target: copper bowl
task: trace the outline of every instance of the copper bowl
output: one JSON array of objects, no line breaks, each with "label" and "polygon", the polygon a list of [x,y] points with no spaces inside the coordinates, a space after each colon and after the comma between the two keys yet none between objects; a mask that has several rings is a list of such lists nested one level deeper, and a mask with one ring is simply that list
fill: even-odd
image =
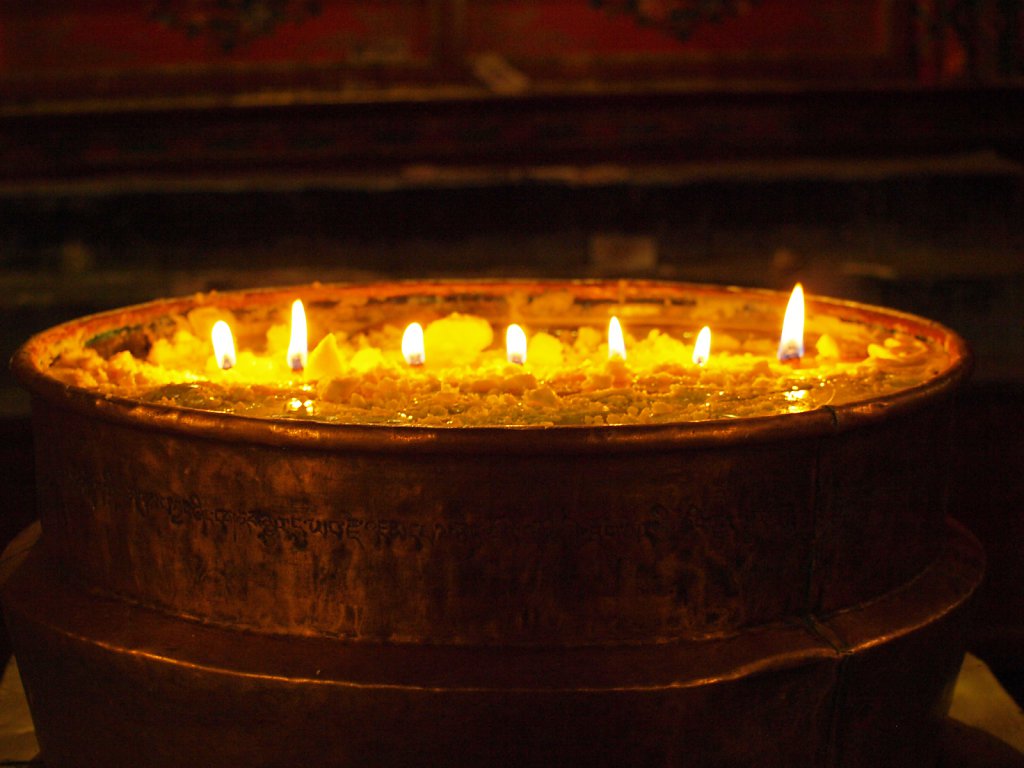
[{"label": "copper bowl", "polygon": [[[944,346],[952,361],[945,371],[920,386],[860,402],[765,418],[615,427],[425,428],[256,419],[107,397],[62,385],[46,373],[55,351],[66,339],[101,340],[118,348],[145,347],[167,317],[204,300],[248,314],[271,313],[299,294],[310,308],[350,307],[353,324],[430,307],[505,318],[510,295],[573,292],[584,316],[606,316],[610,304],[625,316],[672,324],[686,323],[714,304],[737,307],[735,322],[781,316],[786,297],[772,292],[665,283],[417,283],[365,286],[316,286],[154,302],[61,325],[32,338],[16,355],[12,368],[32,395],[42,529],[40,559],[83,596],[225,631],[281,635],[390,655],[399,643],[415,648],[489,647],[507,661],[513,645],[546,653],[622,652],[685,645],[697,667],[713,641],[733,643],[784,627],[814,627],[813,655],[839,659],[843,653],[822,627],[942,569],[951,556],[945,506],[952,395],[966,376],[970,357],[961,339],[944,327],[911,315],[834,300],[811,299],[808,311],[908,332]],[[928,604],[914,628],[956,615],[981,575],[976,545],[959,543],[957,588]],[[949,641],[927,696],[913,707],[934,711],[955,669],[957,643]],[[912,631],[899,622],[878,630],[877,639]],[[677,663],[670,652],[653,665],[668,670]],[[738,666],[741,676],[760,666],[752,657]],[[649,685],[679,686],[673,672]],[[536,679],[505,682],[528,689]],[[8,598],[8,613],[26,603]]]}]

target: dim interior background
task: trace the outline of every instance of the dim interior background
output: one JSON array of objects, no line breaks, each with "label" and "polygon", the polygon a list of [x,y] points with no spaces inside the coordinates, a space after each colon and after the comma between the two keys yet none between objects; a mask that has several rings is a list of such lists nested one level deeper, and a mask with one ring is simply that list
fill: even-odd
[{"label": "dim interior background", "polygon": [[[155,0],[151,2],[34,0],[0,6],[0,349],[6,359],[34,331],[88,312],[192,291],[319,281],[436,276],[626,277],[692,280],[787,289],[798,279],[812,292],[892,306],[941,320],[968,338],[977,357],[974,379],[961,397],[950,510],[982,538],[991,562],[971,644],[1021,702],[1024,696],[1024,205],[1024,0],[660,0],[648,3],[607,0]],[[0,385],[0,536],[5,542],[35,517],[28,402],[5,370]]]}]

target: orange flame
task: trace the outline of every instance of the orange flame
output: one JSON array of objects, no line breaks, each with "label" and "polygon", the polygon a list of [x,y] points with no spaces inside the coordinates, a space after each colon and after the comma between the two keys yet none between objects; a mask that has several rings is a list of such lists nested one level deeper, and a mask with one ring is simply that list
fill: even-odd
[{"label": "orange flame", "polygon": [[414,366],[424,365],[425,360],[424,337],[424,332],[422,326],[417,322],[413,322],[404,330],[402,341],[402,352],[405,359],[408,364]]},{"label": "orange flame", "polygon": [[521,365],[525,363],[527,354],[527,340],[526,335],[522,328],[517,324],[512,324],[508,326],[506,333],[506,349],[508,362]]},{"label": "orange flame", "polygon": [[802,358],[804,351],[804,298],[802,284],[796,283],[786,309],[778,350],[778,360],[784,361]]},{"label": "orange flame", "polygon": [[627,358],[624,337],[620,322],[617,317],[613,316],[610,320],[608,334],[608,358],[618,357],[624,360]]},{"label": "orange flame", "polygon": [[236,352],[232,333],[228,324],[221,319],[215,323],[211,332],[211,337],[216,363],[220,369],[225,370],[231,369],[236,364]]},{"label": "orange flame", "polygon": [[707,362],[710,356],[711,340],[711,331],[709,326],[704,326],[699,333],[696,340],[692,356],[692,362],[696,365],[703,367]]},{"label": "orange flame", "polygon": [[306,368],[308,352],[307,327],[304,309],[301,300],[294,300],[292,307],[292,314],[291,333],[287,357],[290,368],[295,371],[300,371]]}]

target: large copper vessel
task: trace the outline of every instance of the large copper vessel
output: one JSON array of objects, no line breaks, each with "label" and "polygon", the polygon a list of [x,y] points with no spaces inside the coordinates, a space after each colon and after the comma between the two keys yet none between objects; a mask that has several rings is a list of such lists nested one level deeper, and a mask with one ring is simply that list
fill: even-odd
[{"label": "large copper vessel", "polygon": [[[974,539],[944,517],[951,397],[968,370],[968,354],[956,334],[918,317],[822,299],[810,307],[847,320],[909,331],[946,347],[952,365],[924,385],[872,400],[777,417],[626,427],[421,428],[274,421],[136,402],[65,387],[46,373],[55,351],[69,337],[117,348],[144,348],[173,315],[197,299],[159,302],[75,321],[32,338],[17,354],[13,369],[33,396],[42,538],[5,590],[4,605],[48,766],[275,765],[920,765],[959,663],[963,606],[981,578],[981,556]],[[574,293],[582,314],[618,311],[662,324],[681,323],[715,303],[741,307],[735,322],[777,314],[786,298],[772,293],[657,283],[421,283],[305,287],[298,292],[310,307],[344,306],[354,326],[428,305],[502,318],[508,296],[562,290]],[[204,298],[255,316],[289,304],[295,289]]]}]

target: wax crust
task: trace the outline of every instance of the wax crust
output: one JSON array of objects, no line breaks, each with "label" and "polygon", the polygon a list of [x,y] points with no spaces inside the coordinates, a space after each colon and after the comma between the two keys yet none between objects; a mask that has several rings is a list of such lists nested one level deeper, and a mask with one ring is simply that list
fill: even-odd
[{"label": "wax crust", "polygon": [[[295,372],[287,365],[288,323],[273,323],[260,334],[226,312],[202,306],[176,320],[174,332],[155,340],[143,358],[125,350],[106,355],[84,343],[62,350],[51,366],[51,375],[70,385],[147,402],[269,418],[308,419],[344,423],[429,426],[608,425],[698,421],[778,415],[866,400],[923,384],[950,366],[949,354],[934,342],[892,329],[844,325],[825,317],[808,334],[807,352],[801,360],[781,362],[776,359],[777,339],[768,332],[714,332],[710,357],[703,366],[692,363],[693,345],[700,325],[687,329],[624,325],[628,359],[609,358],[604,329],[591,325],[551,328],[526,326],[528,349],[526,364],[509,364],[503,348],[504,330],[485,318],[463,313],[444,314],[426,326],[426,364],[410,367],[401,355],[402,326],[386,321],[354,332],[320,329],[303,371]],[[220,370],[208,339],[213,322],[226,317],[239,337],[260,343],[239,349],[234,367]]]}]

